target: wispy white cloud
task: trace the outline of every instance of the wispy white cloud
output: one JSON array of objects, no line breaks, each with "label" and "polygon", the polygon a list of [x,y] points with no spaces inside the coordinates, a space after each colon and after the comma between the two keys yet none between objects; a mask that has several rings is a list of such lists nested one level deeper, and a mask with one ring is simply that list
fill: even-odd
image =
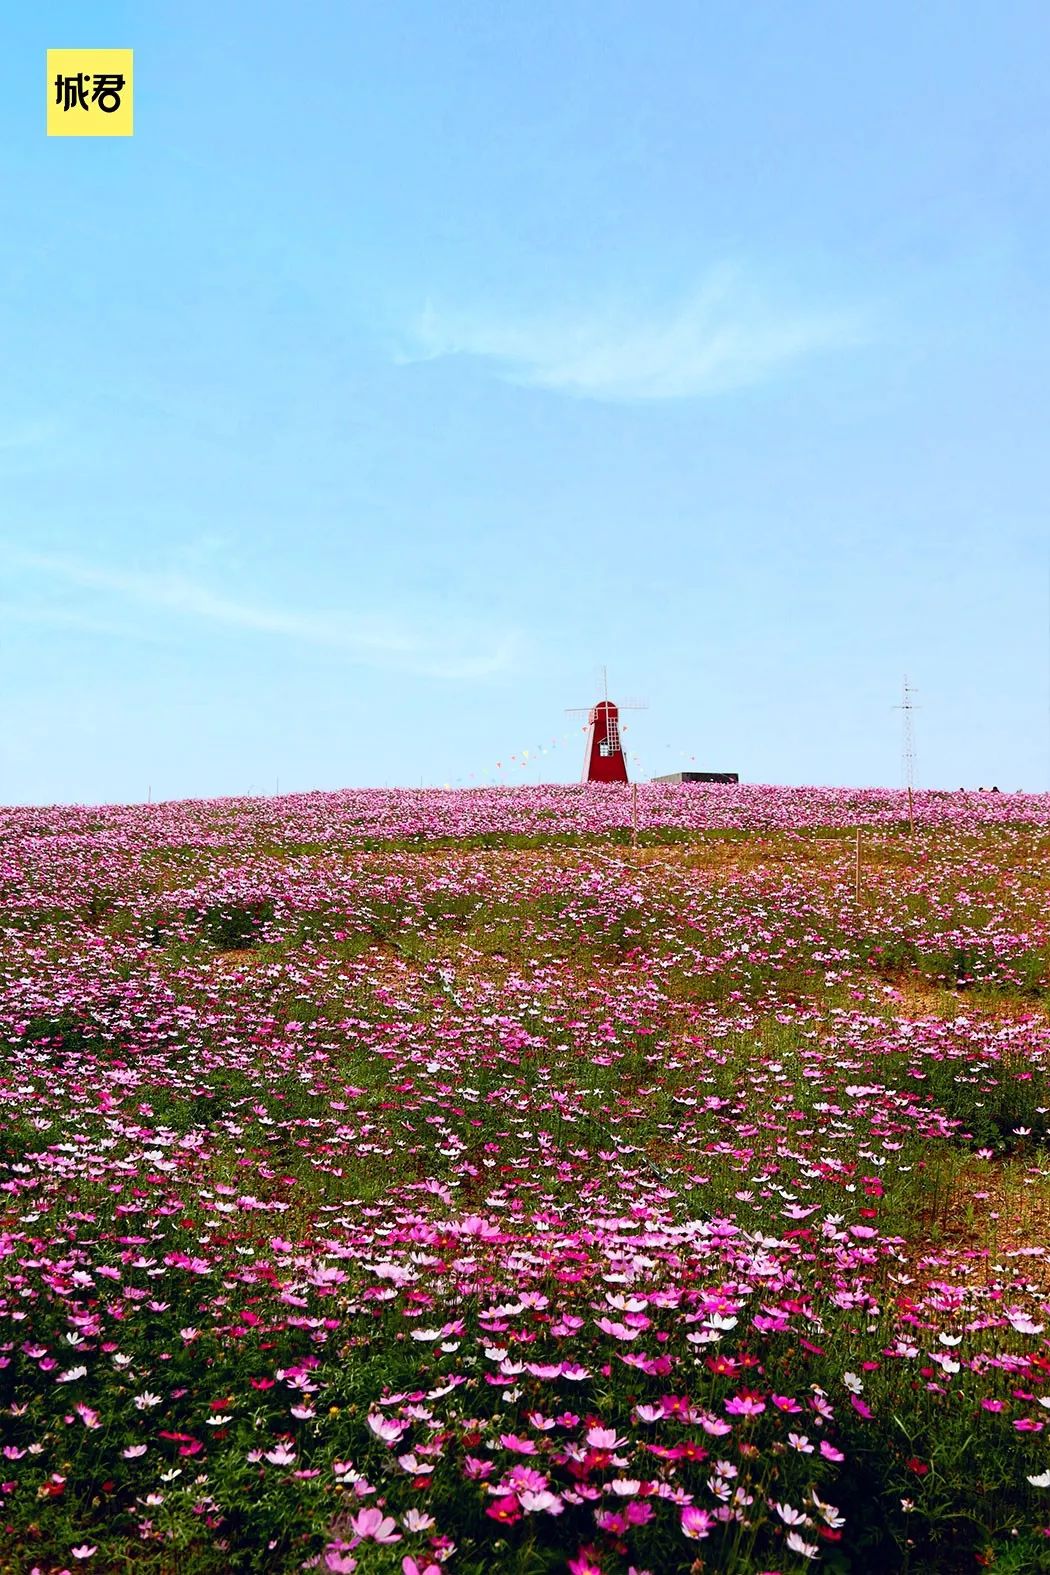
[{"label": "wispy white cloud", "polygon": [[777,307],[734,269],[717,269],[687,299],[662,312],[640,312],[615,304],[575,315],[518,317],[484,311],[445,310],[429,304],[414,326],[402,361],[461,356],[489,360],[505,379],[574,396],[609,401],[653,401],[708,396],[767,381],[807,357],[856,345],[866,337],[858,315],[844,311]]},{"label": "wispy white cloud", "polygon": [[[178,572],[128,570],[95,564],[61,554],[39,554],[13,550],[3,553],[7,565],[52,585],[82,590],[148,612],[164,612],[231,630],[240,630],[334,649],[359,662],[449,679],[479,678],[502,671],[512,665],[517,641],[513,634],[496,635],[458,620],[417,619],[410,622],[375,614],[291,609],[251,602],[217,591]],[[22,604],[22,621],[73,625],[95,631],[110,627],[79,607],[75,610]]]}]

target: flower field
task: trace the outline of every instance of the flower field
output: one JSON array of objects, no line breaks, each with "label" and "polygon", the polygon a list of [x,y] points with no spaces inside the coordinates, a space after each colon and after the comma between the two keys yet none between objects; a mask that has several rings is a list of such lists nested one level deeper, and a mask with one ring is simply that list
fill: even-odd
[{"label": "flower field", "polygon": [[317,1571],[476,1575],[870,1572],[1040,1571],[1050,1566],[1050,796],[917,794],[912,831],[902,794],[837,790],[644,786],[361,792],[130,807],[0,810],[0,1573]]}]

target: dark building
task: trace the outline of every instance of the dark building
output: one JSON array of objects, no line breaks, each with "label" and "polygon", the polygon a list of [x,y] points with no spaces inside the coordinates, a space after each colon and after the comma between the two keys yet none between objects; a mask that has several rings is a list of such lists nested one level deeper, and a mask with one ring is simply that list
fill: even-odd
[{"label": "dark building", "polygon": [[734,772],[706,772],[681,771],[658,776],[651,780],[655,783],[676,784],[696,782],[709,783],[735,784],[739,782],[739,774]]}]

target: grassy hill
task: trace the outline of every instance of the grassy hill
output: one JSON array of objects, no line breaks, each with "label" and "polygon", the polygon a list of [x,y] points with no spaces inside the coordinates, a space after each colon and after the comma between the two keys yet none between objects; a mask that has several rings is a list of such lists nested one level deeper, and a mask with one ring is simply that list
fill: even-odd
[{"label": "grassy hill", "polygon": [[596,1575],[706,1571],[1026,1571],[1050,1568],[1050,1101],[1048,1044],[1050,799],[1005,795],[919,794],[912,833],[901,794],[767,788],[644,788],[362,793],[172,805],[0,811],[0,1572],[329,1570]]}]

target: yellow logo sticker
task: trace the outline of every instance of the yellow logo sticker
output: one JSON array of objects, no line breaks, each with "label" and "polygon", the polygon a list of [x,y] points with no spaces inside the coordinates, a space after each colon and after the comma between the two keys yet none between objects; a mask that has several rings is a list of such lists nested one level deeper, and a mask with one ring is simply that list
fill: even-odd
[{"label": "yellow logo sticker", "polygon": [[129,49],[60,49],[47,51],[47,136],[131,136],[133,132],[133,51]]}]

